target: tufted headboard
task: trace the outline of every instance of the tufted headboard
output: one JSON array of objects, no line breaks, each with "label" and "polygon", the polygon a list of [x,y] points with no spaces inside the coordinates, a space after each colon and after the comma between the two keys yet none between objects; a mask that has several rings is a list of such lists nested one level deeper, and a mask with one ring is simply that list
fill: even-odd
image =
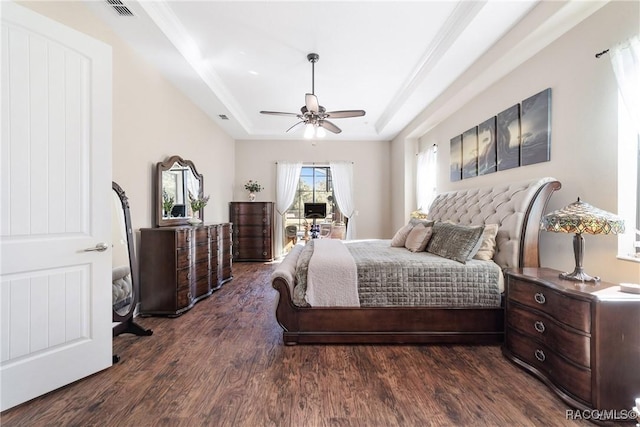
[{"label": "tufted headboard", "polygon": [[444,221],[448,220],[465,225],[499,224],[494,261],[503,268],[518,267],[539,267],[538,243],[540,228],[540,220],[552,193],[561,187],[560,181],[548,177],[535,180],[502,184],[491,187],[460,190],[443,193],[437,196],[430,207],[428,218],[437,221]]}]

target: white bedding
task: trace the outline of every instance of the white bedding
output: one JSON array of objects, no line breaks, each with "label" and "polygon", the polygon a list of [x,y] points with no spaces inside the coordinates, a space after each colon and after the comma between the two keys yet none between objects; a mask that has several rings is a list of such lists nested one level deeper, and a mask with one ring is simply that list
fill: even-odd
[{"label": "white bedding", "polygon": [[314,255],[309,262],[309,271],[306,296],[307,301],[311,306],[318,307],[328,306],[359,307],[360,305],[357,287],[357,270],[355,262],[350,252],[340,240],[328,239],[316,239],[314,243]]}]

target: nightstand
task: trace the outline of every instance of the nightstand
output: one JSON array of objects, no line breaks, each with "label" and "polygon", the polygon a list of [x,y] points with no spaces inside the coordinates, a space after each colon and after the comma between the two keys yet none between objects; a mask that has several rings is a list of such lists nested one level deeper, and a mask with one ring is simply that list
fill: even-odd
[{"label": "nightstand", "polygon": [[509,269],[506,274],[506,303],[504,356],[540,379],[568,404],[578,409],[629,410],[633,407],[636,397],[640,396],[640,295],[620,292],[618,285],[601,281],[595,285],[563,280],[558,277],[559,271],[543,268]]}]

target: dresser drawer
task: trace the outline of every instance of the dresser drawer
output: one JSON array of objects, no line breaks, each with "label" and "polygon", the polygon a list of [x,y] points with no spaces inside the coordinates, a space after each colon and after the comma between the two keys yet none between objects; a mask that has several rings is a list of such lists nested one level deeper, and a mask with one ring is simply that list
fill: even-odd
[{"label": "dresser drawer", "polygon": [[179,248],[176,252],[176,265],[177,269],[181,269],[186,268],[191,264],[191,252],[190,248]]},{"label": "dresser drawer", "polygon": [[191,234],[191,230],[187,228],[178,230],[175,231],[176,247],[179,248],[188,248],[191,244],[192,237]]},{"label": "dresser drawer", "polygon": [[233,239],[233,246],[240,250],[247,249],[264,249],[266,250],[271,248],[272,241],[271,238],[243,238],[239,237]]},{"label": "dresser drawer", "polygon": [[512,278],[508,280],[508,298],[511,300],[545,313],[563,323],[590,334],[591,330],[591,324],[590,305],[588,302],[569,297],[551,289],[532,283]]},{"label": "dresser drawer", "polygon": [[233,257],[239,259],[271,259],[272,257],[271,252],[271,248],[243,248],[238,247],[234,248]]},{"label": "dresser drawer", "polygon": [[263,203],[233,202],[230,207],[230,213],[233,215],[264,214],[271,214],[272,210],[272,203]]},{"label": "dresser drawer", "polygon": [[209,229],[208,225],[203,227],[195,227],[194,230],[195,240],[196,244],[203,243],[207,243],[209,240]]},{"label": "dresser drawer", "polygon": [[256,225],[244,225],[241,227],[239,227],[233,231],[233,238],[240,237],[258,238],[260,237],[271,236],[271,228],[270,224],[260,224]]},{"label": "dresser drawer", "polygon": [[591,370],[584,368],[580,368],[564,359],[548,347],[518,333],[514,330],[510,329],[507,334],[507,348],[518,358],[537,369],[544,376],[549,379],[552,379],[554,383],[568,393],[580,399],[589,405],[592,399],[591,394]]},{"label": "dresser drawer", "polygon": [[535,311],[514,304],[510,304],[506,317],[508,326],[556,351],[580,365],[590,368],[591,364],[590,355],[590,337],[570,330],[565,326],[559,323],[551,317]]},{"label": "dresser drawer", "polygon": [[190,268],[182,268],[184,269],[177,270],[177,275],[176,288],[180,289],[189,287],[191,283],[191,277],[192,277]]},{"label": "dresser drawer", "polygon": [[176,310],[179,311],[185,309],[189,307],[193,304],[193,296],[191,292],[190,288],[185,288],[183,289],[178,289],[176,294],[177,298],[177,303]]},{"label": "dresser drawer", "polygon": [[203,276],[196,277],[195,284],[195,293],[194,298],[198,298],[209,293],[210,289],[210,284],[209,282],[210,278],[207,274]]},{"label": "dresser drawer", "polygon": [[209,258],[209,246],[205,244],[201,245],[198,245],[194,247],[195,256],[194,257],[194,262],[198,263],[203,261],[207,261]]},{"label": "dresser drawer", "polygon": [[270,216],[266,215],[241,215],[236,217],[236,221],[242,225],[238,228],[243,228],[247,226],[263,226],[270,225],[272,221]]}]

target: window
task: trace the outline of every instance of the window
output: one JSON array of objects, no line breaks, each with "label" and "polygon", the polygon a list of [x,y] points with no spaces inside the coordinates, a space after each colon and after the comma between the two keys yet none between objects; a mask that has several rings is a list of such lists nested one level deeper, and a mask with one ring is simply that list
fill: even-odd
[{"label": "window", "polygon": [[625,221],[626,232],[618,237],[618,256],[623,258],[640,260],[640,39],[637,35],[630,39],[626,40],[610,49],[609,55],[618,86],[618,177],[618,213]]},{"label": "window", "polygon": [[304,218],[304,203],[327,203],[327,214],[325,220],[317,220],[317,222],[343,222],[344,218],[337,206],[334,195],[330,168],[327,166],[303,166],[301,170],[300,178],[293,205],[287,212],[285,226],[296,225],[299,231],[303,229],[305,222],[312,222]]}]

